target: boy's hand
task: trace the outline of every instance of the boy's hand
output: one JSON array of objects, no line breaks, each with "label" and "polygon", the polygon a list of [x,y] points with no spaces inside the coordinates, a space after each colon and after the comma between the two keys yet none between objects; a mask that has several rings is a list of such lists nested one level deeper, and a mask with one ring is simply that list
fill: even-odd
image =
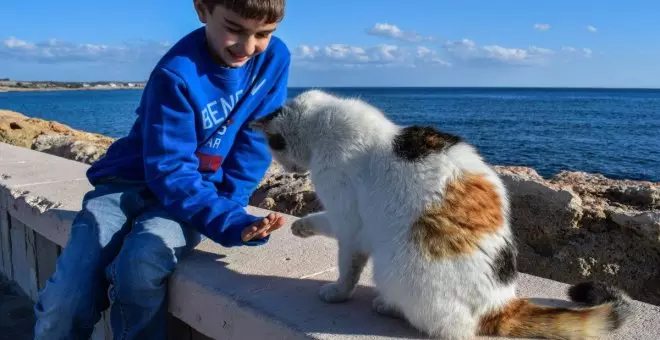
[{"label": "boy's hand", "polygon": [[264,219],[260,220],[249,226],[242,231],[241,236],[243,242],[249,241],[255,238],[263,238],[267,236],[274,231],[280,228],[284,225],[285,219],[280,215],[276,213],[269,213]]}]

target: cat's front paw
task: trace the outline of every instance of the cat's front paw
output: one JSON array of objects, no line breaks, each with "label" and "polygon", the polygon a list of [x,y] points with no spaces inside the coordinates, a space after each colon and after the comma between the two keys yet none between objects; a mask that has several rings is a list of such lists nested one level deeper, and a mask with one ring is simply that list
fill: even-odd
[{"label": "cat's front paw", "polygon": [[302,218],[293,222],[291,229],[293,235],[303,238],[307,238],[316,234],[313,227],[309,221],[304,218]]},{"label": "cat's front paw", "polygon": [[319,291],[319,295],[320,299],[326,302],[331,303],[343,302],[349,300],[351,296],[350,292],[347,292],[336,283],[332,282],[334,283],[329,283],[322,286]]}]

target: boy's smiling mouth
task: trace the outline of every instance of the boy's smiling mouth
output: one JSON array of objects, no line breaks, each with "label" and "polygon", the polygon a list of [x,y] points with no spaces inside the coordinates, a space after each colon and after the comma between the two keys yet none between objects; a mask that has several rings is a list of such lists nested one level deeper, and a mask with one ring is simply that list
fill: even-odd
[{"label": "boy's smiling mouth", "polygon": [[228,53],[232,58],[235,62],[242,62],[248,59],[250,57],[246,55],[241,55],[234,53],[231,49],[227,49]]}]

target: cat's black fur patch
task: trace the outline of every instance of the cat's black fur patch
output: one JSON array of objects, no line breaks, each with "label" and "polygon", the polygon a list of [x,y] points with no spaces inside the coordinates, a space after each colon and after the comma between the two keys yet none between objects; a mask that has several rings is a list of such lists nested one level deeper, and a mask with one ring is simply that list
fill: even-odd
[{"label": "cat's black fur patch", "polygon": [[622,292],[613,286],[602,282],[587,281],[572,285],[568,290],[568,295],[572,301],[585,304],[589,306],[594,306],[608,303],[612,303],[612,311],[608,317],[611,329],[618,329],[632,313],[631,307],[629,303]]},{"label": "cat's black fur patch", "polygon": [[276,150],[280,151],[285,149],[286,147],[286,142],[282,135],[280,134],[272,134],[274,135],[269,135],[267,138],[269,146],[274,150]]},{"label": "cat's black fur patch", "polygon": [[509,242],[505,246],[499,250],[493,262],[492,267],[497,281],[506,285],[512,283],[516,278],[518,274],[517,269],[517,251],[515,245]]},{"label": "cat's black fur patch", "polygon": [[442,132],[430,126],[411,126],[405,128],[393,139],[393,145],[394,153],[399,157],[411,161],[419,160],[435,152],[439,152],[456,144],[462,140],[460,137],[450,134]]},{"label": "cat's black fur patch", "polygon": [[283,109],[284,108],[280,107],[279,108],[263,117],[259,119],[260,121],[264,123],[268,123],[269,122],[282,113]]},{"label": "cat's black fur patch", "polygon": [[601,282],[587,281],[572,285],[568,290],[568,294],[572,301],[586,304],[593,306],[609,302],[620,300],[622,297],[621,293],[611,286]]}]

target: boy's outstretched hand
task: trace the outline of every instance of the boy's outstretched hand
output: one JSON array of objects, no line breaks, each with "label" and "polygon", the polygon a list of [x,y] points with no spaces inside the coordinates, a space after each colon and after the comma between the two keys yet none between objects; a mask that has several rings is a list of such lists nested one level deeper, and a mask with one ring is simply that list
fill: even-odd
[{"label": "boy's outstretched hand", "polygon": [[285,219],[280,215],[276,213],[270,213],[264,218],[254,223],[243,230],[241,236],[243,242],[249,241],[255,238],[263,238],[269,235],[274,231],[280,228],[284,225]]}]

